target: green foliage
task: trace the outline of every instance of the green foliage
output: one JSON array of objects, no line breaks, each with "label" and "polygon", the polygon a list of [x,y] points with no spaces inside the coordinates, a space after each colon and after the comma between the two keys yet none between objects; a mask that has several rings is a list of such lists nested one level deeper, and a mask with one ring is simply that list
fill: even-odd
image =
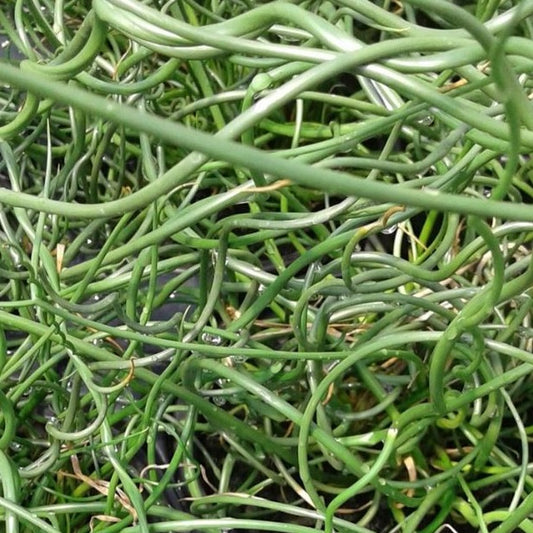
[{"label": "green foliage", "polygon": [[0,34],[6,44],[0,70],[0,419],[1,531],[91,532],[224,531],[347,532],[533,531],[533,479],[530,474],[533,261],[531,256],[533,109],[530,103],[533,63],[533,0],[519,2],[419,0],[391,1],[346,0],[293,2],[95,0],[91,2],[15,0],[0,10]]}]

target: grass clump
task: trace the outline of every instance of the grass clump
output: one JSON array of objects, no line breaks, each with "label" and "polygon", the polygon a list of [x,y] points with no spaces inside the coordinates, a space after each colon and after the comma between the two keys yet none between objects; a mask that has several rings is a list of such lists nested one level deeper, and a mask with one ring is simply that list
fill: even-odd
[{"label": "grass clump", "polygon": [[0,129],[0,406],[3,431],[0,441],[0,517],[4,531],[89,532],[225,531],[344,532],[533,531],[530,467],[531,397],[532,176],[529,154],[533,145],[533,111],[530,104],[533,2],[462,2],[460,7],[444,0],[296,2],[226,2],[107,0],[72,2],[9,2],[0,12],[3,46]]}]

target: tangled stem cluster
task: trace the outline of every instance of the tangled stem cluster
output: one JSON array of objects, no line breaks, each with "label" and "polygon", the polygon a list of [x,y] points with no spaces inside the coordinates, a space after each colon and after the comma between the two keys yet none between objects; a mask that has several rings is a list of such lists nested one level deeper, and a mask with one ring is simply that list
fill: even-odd
[{"label": "tangled stem cluster", "polygon": [[0,406],[3,431],[0,441],[0,517],[7,531],[145,533],[161,531],[404,532],[466,531],[533,532],[530,465],[531,403],[532,170],[528,155],[533,147],[533,48],[533,0],[515,3],[476,0],[461,8],[445,0],[373,0],[245,1],[16,0],[0,11],[4,56],[0,68]]}]

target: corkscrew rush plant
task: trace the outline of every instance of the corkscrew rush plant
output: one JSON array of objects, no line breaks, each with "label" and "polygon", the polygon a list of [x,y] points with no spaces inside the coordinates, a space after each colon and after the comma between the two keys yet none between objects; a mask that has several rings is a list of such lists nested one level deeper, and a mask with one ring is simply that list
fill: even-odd
[{"label": "corkscrew rush plant", "polygon": [[358,0],[304,1],[9,0],[0,5],[0,529],[7,532],[151,532],[164,531],[331,533],[533,532],[532,407],[533,163],[533,40],[533,1]]}]

